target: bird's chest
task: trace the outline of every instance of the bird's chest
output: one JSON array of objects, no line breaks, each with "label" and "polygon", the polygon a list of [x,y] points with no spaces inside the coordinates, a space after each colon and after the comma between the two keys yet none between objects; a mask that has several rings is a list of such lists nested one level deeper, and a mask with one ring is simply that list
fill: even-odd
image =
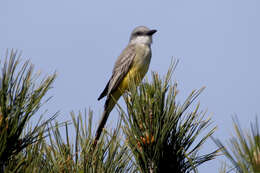
[{"label": "bird's chest", "polygon": [[134,68],[135,67],[137,68],[135,69],[141,73],[144,73],[144,75],[147,71],[148,70],[151,58],[151,50],[149,46],[145,45],[138,45],[136,48],[136,54],[133,64]]}]

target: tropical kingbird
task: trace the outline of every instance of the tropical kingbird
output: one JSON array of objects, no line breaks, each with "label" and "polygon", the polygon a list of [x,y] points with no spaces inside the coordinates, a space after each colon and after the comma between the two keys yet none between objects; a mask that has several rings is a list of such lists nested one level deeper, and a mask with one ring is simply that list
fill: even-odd
[{"label": "tropical kingbird", "polygon": [[99,97],[98,100],[102,99],[103,97],[107,96],[104,107],[104,112],[103,112],[101,121],[96,132],[95,141],[95,146],[100,136],[108,118],[109,114],[122,94],[128,89],[131,79],[134,79],[137,84],[141,81],[148,70],[151,58],[151,52],[152,36],[157,30],[151,30],[144,26],[140,26],[135,28],[131,34],[129,43],[128,44],[116,61],[112,73],[112,75],[105,88]]}]

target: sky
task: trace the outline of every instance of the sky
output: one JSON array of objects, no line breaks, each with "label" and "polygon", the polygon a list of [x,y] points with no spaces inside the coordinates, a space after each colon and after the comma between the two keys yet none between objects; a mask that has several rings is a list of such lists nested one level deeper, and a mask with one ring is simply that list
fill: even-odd
[{"label": "sky", "polygon": [[[142,25],[159,30],[154,36],[152,48],[153,54],[147,77],[151,76],[151,71],[155,71],[164,76],[173,57],[180,60],[172,80],[178,82],[179,93],[178,100],[181,104],[192,90],[206,86],[205,90],[200,96],[196,102],[201,104],[201,110],[206,110],[212,117],[213,122],[218,128],[214,136],[224,142],[228,140],[234,133],[232,125],[232,117],[237,116],[240,121],[242,128],[250,128],[250,122],[254,122],[256,116],[259,116],[260,84],[260,47],[260,0],[210,0],[140,1],[136,0],[126,1],[117,1],[55,0],[36,1],[32,0],[22,0],[16,1],[0,0],[0,56],[2,61],[7,48],[12,48],[22,51],[23,60],[28,59],[35,65],[35,69],[40,71],[45,75],[57,72],[58,77],[49,93],[54,98],[44,106],[50,114],[60,110],[58,121],[70,120],[69,111],[76,111],[92,108],[96,123],[102,112],[104,101],[97,101],[97,97],[101,93],[110,77],[114,62],[128,42],[131,31],[137,26]],[[220,157],[215,160],[207,163],[199,167],[199,172],[218,172],[224,157]],[[208,152],[218,148],[210,139],[202,149],[202,152]],[[113,111],[109,119],[108,126],[113,127],[118,112]],[[120,104],[124,104],[121,98]]]}]

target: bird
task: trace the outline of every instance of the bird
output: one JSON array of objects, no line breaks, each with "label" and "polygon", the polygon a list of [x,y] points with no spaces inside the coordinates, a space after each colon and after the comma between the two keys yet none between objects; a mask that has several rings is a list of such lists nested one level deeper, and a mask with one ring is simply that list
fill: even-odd
[{"label": "bird", "polygon": [[153,40],[152,35],[158,31],[154,29],[150,29],[145,26],[137,26],[132,32],[130,36],[129,43],[117,59],[114,65],[113,69],[112,74],[103,91],[98,98],[99,101],[106,96],[106,100],[104,105],[104,109],[101,120],[96,131],[94,145],[96,145],[99,139],[110,113],[121,96],[125,92],[128,90],[131,80],[134,80],[137,85],[139,84],[147,72],[149,68],[150,63],[152,54],[151,47]]}]

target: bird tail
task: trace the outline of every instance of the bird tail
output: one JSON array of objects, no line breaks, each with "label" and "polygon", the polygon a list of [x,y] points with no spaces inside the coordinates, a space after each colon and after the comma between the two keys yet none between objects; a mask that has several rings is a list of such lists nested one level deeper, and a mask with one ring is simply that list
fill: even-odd
[{"label": "bird tail", "polygon": [[[102,118],[98,126],[95,136],[94,143],[94,145],[95,147],[102,133],[102,131],[105,126],[108,119],[110,113],[114,106],[116,102],[117,101],[110,97],[106,100],[105,104],[104,109],[102,116]],[[117,99],[118,101],[118,98]]]},{"label": "bird tail", "polygon": [[102,116],[102,118],[99,124],[95,135],[94,146],[95,147],[102,133],[102,131],[106,123],[110,113],[114,107],[116,103],[122,94],[123,93],[119,90],[117,90],[117,91],[107,97],[107,99],[105,103],[104,110]]},{"label": "bird tail", "polygon": [[110,111],[109,111],[105,109],[104,110],[102,116],[102,118],[100,122],[95,135],[94,145],[95,147],[101,135],[103,129],[106,123],[109,116]]}]

